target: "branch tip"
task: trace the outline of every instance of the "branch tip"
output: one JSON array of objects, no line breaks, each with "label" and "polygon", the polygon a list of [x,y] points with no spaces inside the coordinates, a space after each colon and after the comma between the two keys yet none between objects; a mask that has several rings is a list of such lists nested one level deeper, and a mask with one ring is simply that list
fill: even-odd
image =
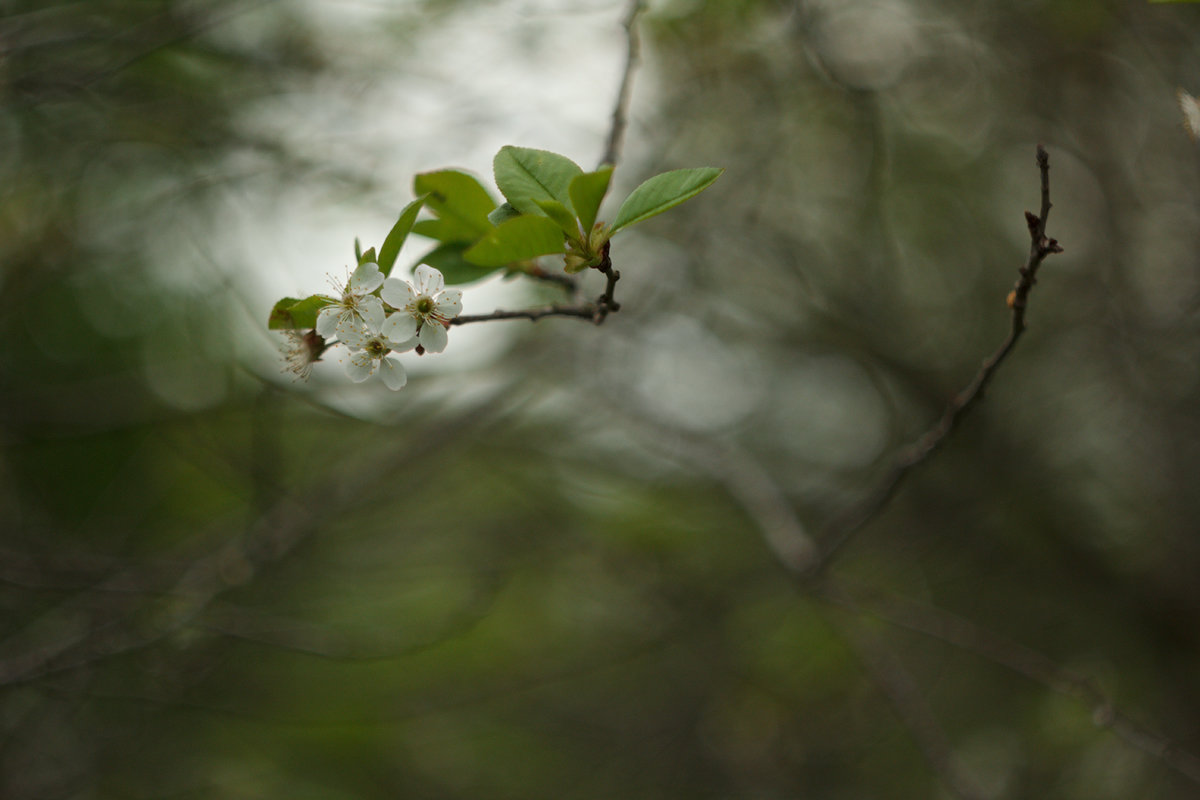
[{"label": "branch tip", "polygon": [[999,367],[1011,352],[1024,330],[1028,296],[1037,281],[1037,269],[1048,255],[1064,251],[1056,239],[1045,237],[1045,229],[1051,205],[1049,193],[1049,156],[1043,145],[1038,144],[1036,160],[1039,168],[1041,196],[1040,213],[1024,212],[1031,239],[1030,251],[1024,264],[1018,269],[1019,277],[1004,301],[1011,312],[1010,330],[998,349],[986,359],[969,384],[955,396],[936,423],[894,455],[890,469],[875,490],[862,501],[828,526],[827,543],[823,555],[812,572],[819,574],[827,570],[834,557],[854,535],[877,515],[894,495],[904,478],[915,468],[926,461],[949,437],[967,411],[977,404]]}]

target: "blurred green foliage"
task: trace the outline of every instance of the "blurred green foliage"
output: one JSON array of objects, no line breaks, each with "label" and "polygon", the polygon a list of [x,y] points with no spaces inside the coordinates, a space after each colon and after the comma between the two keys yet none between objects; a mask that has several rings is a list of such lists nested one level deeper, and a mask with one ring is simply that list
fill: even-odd
[{"label": "blurred green foliage", "polygon": [[[387,76],[422,75],[429,65],[404,58],[420,37],[513,12],[509,5],[92,1],[0,4],[0,796],[5,798],[930,797],[948,789],[849,629],[885,650],[929,712],[954,759],[986,798],[1195,797],[1195,783],[1095,722],[1093,708],[961,647],[805,596],[774,558],[755,499],[777,491],[814,535],[872,488],[892,452],[927,427],[1007,331],[1005,299],[1028,245],[1022,210],[1037,207],[1036,141],[1050,148],[1054,207],[1049,229],[1067,250],[1047,263],[1032,297],[1028,335],[952,440],[846,548],[833,573],[850,586],[967,620],[1089,678],[1130,717],[1191,753],[1200,752],[1200,494],[1200,284],[1197,150],[1180,125],[1175,88],[1200,89],[1200,21],[1190,8],[1132,2],[660,2],[641,19],[645,50],[616,197],[656,172],[705,162],[729,167],[712,191],[613,245],[623,310],[598,328],[566,320],[490,325],[491,357],[422,372],[396,397],[345,386],[334,359],[303,386],[277,373],[263,321],[271,300],[304,284],[269,286],[274,221],[255,215],[313,192],[334,212],[395,215],[405,199],[352,156],[369,149],[332,99],[362,97]],[[498,42],[515,54],[574,26],[576,8],[546,2],[523,19],[527,38]],[[488,133],[429,121],[387,128],[396,145]],[[550,131],[562,122],[519,110],[537,94],[518,82],[496,115]],[[333,115],[343,131],[329,140],[294,123]],[[610,38],[613,87],[620,70],[620,38]],[[288,107],[290,129],[262,124]],[[423,169],[467,159],[447,150]],[[448,354],[472,342],[456,328]],[[250,246],[232,222],[249,217]]]}]

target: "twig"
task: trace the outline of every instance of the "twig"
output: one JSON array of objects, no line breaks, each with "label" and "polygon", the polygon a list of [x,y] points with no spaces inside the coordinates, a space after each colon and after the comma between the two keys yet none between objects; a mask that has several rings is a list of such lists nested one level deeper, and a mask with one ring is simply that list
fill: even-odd
[{"label": "twig", "polygon": [[632,79],[639,59],[640,45],[635,22],[645,6],[643,0],[632,0],[629,11],[623,23],[626,30],[628,48],[626,60],[618,93],[611,119],[611,125],[605,150],[600,162],[602,166],[606,164],[615,166],[620,156],[625,131],[628,121],[628,112],[632,91]]},{"label": "twig", "polygon": [[550,272],[534,264],[530,268],[519,273],[541,281],[558,285],[565,289],[573,296],[578,292],[578,283],[575,279],[568,275],[560,273]]},{"label": "twig", "polygon": [[569,306],[555,305],[515,311],[497,310],[487,314],[469,315],[461,315],[447,321],[447,325],[452,326],[480,322],[513,319],[523,319],[534,321],[547,317],[555,316],[574,317],[592,319],[595,313],[595,308],[590,304],[578,306]]},{"label": "twig", "polygon": [[1051,206],[1049,191],[1049,166],[1047,151],[1039,144],[1037,148],[1037,159],[1041,180],[1041,207],[1038,216],[1026,211],[1026,219],[1031,239],[1030,251],[1025,263],[1019,270],[1019,277],[1006,302],[1012,311],[1010,329],[1005,339],[996,351],[985,360],[971,382],[951,400],[940,419],[928,430],[898,452],[888,473],[875,490],[860,504],[828,527],[826,548],[817,568],[826,570],[837,554],[860,528],[876,516],[893,496],[904,479],[913,469],[924,462],[947,440],[967,411],[976,405],[1001,364],[1007,357],[1024,331],[1027,302],[1041,264],[1048,255],[1062,252],[1062,248],[1055,239],[1045,237],[1045,230]]},{"label": "twig", "polygon": [[615,301],[614,294],[616,284],[620,277],[620,272],[614,269],[610,257],[611,241],[605,241],[601,253],[601,263],[597,268],[607,279],[605,291],[596,302],[593,320],[597,325],[601,324],[609,313],[620,310],[620,304]]},{"label": "twig", "polygon": [[500,310],[485,314],[473,315],[463,315],[447,320],[445,324],[451,326],[480,322],[513,319],[524,319],[533,321],[552,316],[571,317],[589,320],[598,325],[603,323],[608,314],[620,310],[620,305],[614,298],[615,286],[621,274],[613,268],[609,255],[610,243],[606,241],[601,252],[601,263],[594,268],[607,277],[606,291],[593,302],[574,305],[554,305],[537,308],[512,311]]}]

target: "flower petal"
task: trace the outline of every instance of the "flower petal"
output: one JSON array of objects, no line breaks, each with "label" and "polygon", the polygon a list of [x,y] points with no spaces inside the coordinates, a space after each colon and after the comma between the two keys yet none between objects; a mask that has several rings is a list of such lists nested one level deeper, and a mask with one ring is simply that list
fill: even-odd
[{"label": "flower petal", "polygon": [[428,352],[435,353],[443,352],[447,344],[448,338],[445,327],[436,321],[430,320],[423,325],[418,336],[420,343]]},{"label": "flower petal", "polygon": [[381,378],[387,387],[393,390],[399,390],[404,387],[407,381],[407,377],[406,372],[403,366],[398,360],[385,357],[380,361],[380,372]]},{"label": "flower petal", "polygon": [[436,294],[441,291],[444,286],[444,279],[442,273],[435,268],[425,264],[422,264],[417,267],[414,273],[416,284],[418,294],[431,296]]},{"label": "flower petal", "polygon": [[384,281],[381,293],[382,299],[391,306],[398,309],[404,309],[416,299],[416,294],[411,285],[406,282],[393,278],[389,278]]},{"label": "flower petal", "polygon": [[461,304],[462,292],[459,290],[447,290],[442,292],[436,301],[435,308],[436,313],[447,319],[453,318],[459,315],[462,310],[462,302]]},{"label": "flower petal", "polygon": [[336,330],[337,338],[347,346],[350,351],[362,350],[370,340],[371,336],[359,323],[356,317],[347,314],[337,325]]},{"label": "flower petal", "polygon": [[342,309],[339,305],[329,305],[322,308],[318,314],[316,324],[316,331],[322,338],[329,339],[333,337],[336,333],[336,329]]},{"label": "flower petal", "polygon": [[361,299],[357,307],[357,311],[367,328],[373,332],[378,332],[383,324],[385,317],[382,301],[374,295],[369,295]]},{"label": "flower petal", "polygon": [[351,293],[359,295],[369,294],[379,288],[384,281],[384,277],[377,264],[370,262],[365,262],[357,267],[349,282],[349,289]]},{"label": "flower petal", "polygon": [[415,334],[407,340],[398,343],[390,341],[388,343],[389,349],[394,352],[406,352],[415,348],[420,342]]},{"label": "flower petal", "polygon": [[372,375],[376,368],[376,361],[364,350],[351,354],[346,363],[346,371],[349,377],[356,383],[364,381]]},{"label": "flower petal", "polygon": [[[390,315],[380,328],[380,334],[391,343],[404,343],[416,336],[418,324],[418,319],[405,312],[398,312]],[[395,345],[391,345],[392,349],[403,349]]]}]

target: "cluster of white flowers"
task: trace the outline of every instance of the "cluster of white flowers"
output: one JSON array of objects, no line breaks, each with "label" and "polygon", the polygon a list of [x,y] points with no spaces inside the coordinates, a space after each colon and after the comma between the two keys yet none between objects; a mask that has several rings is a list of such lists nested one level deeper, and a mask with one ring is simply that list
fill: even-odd
[{"label": "cluster of white flowers", "polygon": [[[345,345],[349,353],[343,360],[347,374],[354,382],[362,382],[378,372],[389,389],[399,390],[407,383],[405,368],[392,354],[419,348],[418,352],[441,353],[447,345],[448,322],[461,314],[461,290],[444,290],[444,276],[434,267],[419,265],[414,272],[415,283],[384,277],[377,264],[367,262],[358,266],[344,287],[338,286],[341,297],[321,309],[317,317],[315,332],[325,341],[336,339]],[[286,354],[288,369],[305,378],[321,351],[301,347],[306,337],[288,337],[296,346]]]}]

